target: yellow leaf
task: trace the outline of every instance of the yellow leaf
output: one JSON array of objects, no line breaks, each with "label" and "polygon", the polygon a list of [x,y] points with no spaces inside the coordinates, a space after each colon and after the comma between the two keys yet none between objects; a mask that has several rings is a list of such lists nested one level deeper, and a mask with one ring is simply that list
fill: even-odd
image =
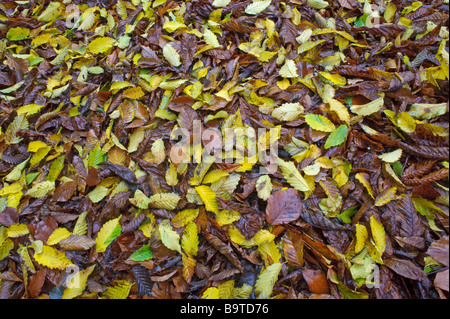
[{"label": "yellow leaf", "polygon": [[156,194],[152,195],[149,199],[149,206],[153,208],[165,209],[169,210],[173,210],[177,207],[178,203],[181,200],[180,196],[174,193],[159,193],[161,194]]},{"label": "yellow leaf", "polygon": [[159,165],[160,164],[163,162],[164,162],[166,156],[164,142],[162,139],[158,139],[152,144],[151,151],[154,157],[154,163]]},{"label": "yellow leaf", "polygon": [[73,299],[77,297],[82,294],[86,287],[88,276],[91,274],[95,267],[95,265],[93,265],[88,268],[84,270],[76,272],[77,273],[73,274],[69,282],[68,283],[66,288],[62,296],[62,299]]},{"label": "yellow leaf", "polygon": [[370,224],[372,235],[372,237],[375,243],[375,245],[380,255],[383,254],[386,248],[386,244],[385,231],[383,225],[376,219],[374,215],[370,215]]},{"label": "yellow leaf", "polygon": [[350,119],[350,115],[347,108],[346,108],[344,104],[337,100],[332,98],[333,99],[329,99],[328,102],[330,106],[330,110],[335,112],[338,116],[340,120],[344,122],[349,123]]},{"label": "yellow leaf", "polygon": [[252,15],[256,15],[262,12],[270,6],[271,2],[271,0],[254,0],[251,4],[246,7],[245,12],[247,14]]},{"label": "yellow leaf", "polygon": [[364,225],[358,224],[356,224],[356,236],[355,253],[358,253],[362,251],[366,244],[367,238],[368,240],[368,233],[367,229]]},{"label": "yellow leaf", "polygon": [[203,37],[207,45],[208,45],[212,48],[217,48],[221,47],[221,46],[216,36],[212,31],[208,29],[204,29]]},{"label": "yellow leaf", "polygon": [[357,173],[355,176],[356,179],[361,182],[361,183],[367,190],[370,196],[374,199],[375,199],[373,190],[371,185],[369,181],[369,175],[366,173]]},{"label": "yellow leaf", "polygon": [[6,236],[10,238],[15,238],[29,234],[29,230],[26,224],[13,224],[6,229]]},{"label": "yellow leaf", "polygon": [[209,187],[205,185],[201,185],[203,186],[199,186],[195,187],[195,189],[201,198],[205,205],[206,210],[216,213],[220,212],[219,211],[218,208],[218,204],[216,199],[216,195],[213,190]]},{"label": "yellow leaf", "polygon": [[0,190],[0,196],[6,196],[4,195],[14,194],[20,192],[23,188],[23,186],[19,183],[17,182],[10,185],[5,186],[1,189]]},{"label": "yellow leaf", "polygon": [[134,197],[129,199],[130,203],[131,203],[135,206],[142,209],[147,209],[149,205],[150,201],[150,200],[141,190],[137,189],[134,194]]},{"label": "yellow leaf", "polygon": [[136,100],[139,99],[145,95],[145,94],[140,86],[136,87],[130,88],[124,91],[123,90],[122,97],[125,98],[132,99]]},{"label": "yellow leaf", "polygon": [[218,212],[215,219],[220,226],[229,225],[240,219],[241,217],[240,213],[230,210],[223,210]]},{"label": "yellow leaf", "polygon": [[182,239],[181,246],[186,253],[190,256],[196,256],[198,251],[199,242],[198,231],[197,225],[192,221],[190,221],[185,228]]},{"label": "yellow leaf", "polygon": [[267,267],[274,263],[280,263],[281,261],[281,254],[279,250],[274,241],[268,241],[258,246],[258,250],[260,253],[266,267]]},{"label": "yellow leaf", "polygon": [[282,263],[275,263],[262,270],[256,282],[255,287],[255,293],[258,299],[269,299],[272,294],[273,288],[277,280],[282,267]]},{"label": "yellow leaf", "polygon": [[230,299],[230,297],[234,288],[235,284],[235,280],[230,280],[226,281],[217,286],[217,288],[219,291],[219,298],[222,299]]},{"label": "yellow leaf", "polygon": [[304,113],[304,107],[299,103],[286,103],[273,110],[272,114],[271,115],[275,118],[281,121],[287,121],[287,122],[296,120],[300,118],[300,115]]},{"label": "yellow leaf", "polygon": [[96,251],[100,253],[101,252],[105,252],[107,247],[111,244],[112,241],[120,235],[122,229],[120,224],[119,221],[122,216],[121,214],[120,216],[115,219],[110,220],[104,224],[100,230],[99,229],[98,235],[96,239]]},{"label": "yellow leaf", "polygon": [[259,178],[255,186],[257,191],[258,197],[266,201],[268,200],[271,194],[272,190],[272,183],[270,178],[268,175],[264,175],[260,177]]},{"label": "yellow leaf", "polygon": [[205,184],[209,184],[214,183],[225,177],[229,176],[229,173],[226,171],[220,169],[216,169],[209,172],[204,177],[202,182]]},{"label": "yellow leaf", "polygon": [[158,229],[160,237],[160,238],[163,244],[168,248],[172,250],[174,250],[180,253],[181,253],[180,238],[179,234],[175,231],[173,230],[171,225],[170,220],[164,220],[158,224]]},{"label": "yellow leaf", "polygon": [[116,280],[114,286],[110,287],[109,286],[103,294],[102,293],[102,298],[111,299],[127,299],[131,289],[134,283],[131,282],[126,280]]},{"label": "yellow leaf", "polygon": [[53,231],[53,232],[49,237],[47,240],[47,245],[52,246],[57,244],[62,240],[69,237],[71,234],[72,233],[65,228],[58,228]]},{"label": "yellow leaf", "polygon": [[52,247],[43,245],[41,253],[34,253],[34,257],[36,261],[41,265],[53,269],[64,269],[73,263],[68,259],[64,253],[59,251]]},{"label": "yellow leaf", "polygon": [[164,57],[172,66],[177,67],[181,65],[180,55],[178,53],[171,45],[172,44],[166,44],[164,48],[163,49],[163,55]]},{"label": "yellow leaf", "polygon": [[87,212],[86,210],[85,212],[81,213],[78,218],[74,227],[73,232],[74,235],[79,235],[81,236],[86,234],[88,229],[88,225],[86,220]]},{"label": "yellow leaf", "polygon": [[296,78],[298,77],[297,68],[294,61],[292,60],[287,59],[285,62],[285,63],[281,69],[279,71],[279,75],[285,78]]},{"label": "yellow leaf", "polygon": [[97,38],[90,42],[88,47],[90,52],[94,54],[98,54],[103,53],[111,49],[115,42],[116,41],[112,38],[106,37],[97,37]]},{"label": "yellow leaf", "polygon": [[110,190],[106,187],[99,185],[98,185],[90,192],[87,195],[89,198],[93,203],[97,203],[104,199],[107,195],[109,191]]},{"label": "yellow leaf", "polygon": [[378,207],[386,205],[389,202],[398,198],[395,194],[397,189],[397,187],[392,187],[385,190],[376,198],[375,203],[374,205]]},{"label": "yellow leaf", "polygon": [[184,210],[179,212],[176,216],[171,219],[172,224],[175,228],[179,228],[184,227],[191,221],[192,221],[197,218],[199,213],[199,209],[186,209]]},{"label": "yellow leaf", "polygon": [[41,198],[45,196],[49,193],[53,191],[55,188],[55,182],[53,181],[45,181],[35,185],[29,190],[27,191],[26,195],[30,196],[34,198]]},{"label": "yellow leaf", "polygon": [[279,166],[282,172],[283,176],[290,185],[296,189],[300,191],[305,192],[311,190],[311,189],[307,182],[300,173],[293,162],[286,162],[279,158],[278,161]]},{"label": "yellow leaf", "polygon": [[366,104],[360,105],[352,105],[350,108],[352,112],[358,115],[363,116],[368,116],[379,111],[382,107],[384,104],[384,96],[377,99]]},{"label": "yellow leaf", "polygon": [[208,287],[210,288],[206,289],[202,295],[201,299],[218,299],[220,298],[219,289],[216,287]]},{"label": "yellow leaf", "polygon": [[382,161],[390,163],[393,163],[397,161],[401,158],[402,153],[402,149],[399,149],[392,152],[386,153],[378,156]]}]

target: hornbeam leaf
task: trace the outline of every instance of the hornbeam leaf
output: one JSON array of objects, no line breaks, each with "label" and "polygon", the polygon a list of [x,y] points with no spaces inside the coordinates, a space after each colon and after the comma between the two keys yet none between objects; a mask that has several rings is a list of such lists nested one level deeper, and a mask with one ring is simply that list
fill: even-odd
[{"label": "hornbeam leaf", "polygon": [[178,203],[181,200],[180,196],[174,193],[159,193],[161,194],[156,194],[152,195],[149,199],[149,206],[153,208],[165,209],[169,210],[173,210],[177,207]]},{"label": "hornbeam leaf", "polygon": [[116,280],[114,286],[110,287],[109,286],[103,294],[102,293],[102,298],[111,299],[127,299],[131,289],[134,283],[131,282],[126,280]]},{"label": "hornbeam leaf", "polygon": [[275,118],[281,121],[292,121],[296,120],[300,118],[300,115],[304,113],[304,107],[299,103],[286,103],[275,109],[274,110],[271,115]]},{"label": "hornbeam leaf", "polygon": [[370,215],[370,224],[372,235],[372,237],[375,243],[375,245],[380,255],[383,254],[386,248],[386,240],[385,236],[386,234],[383,225],[376,219],[374,215]]},{"label": "hornbeam leaf", "polygon": [[356,254],[362,251],[366,244],[366,242],[368,238],[368,233],[367,229],[364,225],[358,224],[356,224],[356,237],[355,252]]},{"label": "hornbeam leaf", "polygon": [[49,22],[53,20],[56,20],[60,14],[60,11],[61,3],[57,2],[50,2],[45,11],[38,17],[38,21],[42,21]]},{"label": "hornbeam leaf", "polygon": [[105,223],[99,231],[96,240],[96,250],[98,253],[103,252],[105,252],[107,247],[112,243],[111,242],[121,234],[122,229],[120,224],[119,221],[122,216],[121,214],[120,216]]},{"label": "hornbeam leaf", "polygon": [[94,54],[97,54],[104,53],[110,49],[111,49],[115,42],[116,41],[112,38],[106,37],[99,37],[90,42],[88,47],[90,52]]},{"label": "hornbeam leaf", "polygon": [[210,288],[206,289],[202,295],[201,299],[219,299],[220,297],[219,289],[216,287],[208,287]]},{"label": "hornbeam leaf", "polygon": [[161,240],[164,245],[168,248],[172,250],[174,250],[180,253],[181,253],[180,238],[179,234],[175,231],[173,230],[169,220],[164,220],[158,225],[158,229]]},{"label": "hornbeam leaf", "polygon": [[382,161],[390,163],[393,163],[397,161],[401,158],[402,153],[402,149],[399,149],[392,152],[386,153],[378,156]]},{"label": "hornbeam leaf", "polygon": [[298,77],[297,68],[294,61],[292,60],[287,59],[284,65],[283,66],[279,71],[279,75],[285,78],[296,78]]},{"label": "hornbeam leaf", "polygon": [[86,219],[87,214],[88,212],[86,211],[82,213],[81,213],[78,218],[75,225],[72,233],[75,235],[79,235],[81,236],[86,234],[88,229],[88,225]]},{"label": "hornbeam leaf", "polygon": [[324,132],[332,132],[336,130],[336,128],[334,124],[327,118],[321,115],[315,114],[309,114],[305,116],[305,120],[307,123],[312,129]]},{"label": "hornbeam leaf", "polygon": [[271,0],[254,0],[253,3],[252,3],[246,7],[245,12],[247,14],[252,15],[256,15],[262,12],[270,6],[271,2]]},{"label": "hornbeam leaf", "polygon": [[263,270],[262,270],[256,282],[255,287],[255,293],[258,299],[269,299],[272,293],[274,285],[278,279],[278,276],[280,272],[282,267],[282,263],[274,263]]},{"label": "hornbeam leaf", "polygon": [[38,184],[34,185],[31,189],[27,191],[26,195],[28,195],[34,198],[41,198],[45,196],[49,193],[53,191],[55,188],[55,182],[53,181],[45,181]]},{"label": "hornbeam leaf", "polygon": [[41,252],[34,254],[34,259],[41,265],[53,269],[64,269],[68,266],[72,265],[72,262],[67,258],[65,254],[52,247],[44,245]]},{"label": "hornbeam leaf", "polygon": [[9,238],[15,238],[23,236],[29,234],[29,231],[27,225],[23,224],[13,224],[6,229],[6,236]]},{"label": "hornbeam leaf", "polygon": [[281,159],[278,159],[278,163],[283,175],[283,176],[290,185],[296,189],[300,191],[306,192],[311,190],[311,189],[308,183],[303,177],[298,170],[293,162],[286,162]]},{"label": "hornbeam leaf", "polygon": [[352,105],[350,108],[351,111],[356,114],[362,116],[368,116],[379,111],[382,107],[384,104],[384,97],[381,97],[377,99],[366,104],[360,105]]},{"label": "hornbeam leaf", "polygon": [[203,186],[199,186],[195,187],[195,189],[201,198],[205,205],[206,210],[216,213],[218,213],[219,212],[218,207],[218,203],[216,199],[216,195],[214,191],[209,187],[205,185],[201,185]]},{"label": "hornbeam leaf", "polygon": [[69,237],[71,234],[72,233],[65,228],[63,226],[62,228],[58,228],[54,230],[47,240],[47,245],[52,246],[57,244],[62,240]]},{"label": "hornbeam leaf", "polygon": [[326,8],[329,4],[327,1],[321,0],[308,0],[309,5],[314,8],[317,9],[322,9]]},{"label": "hornbeam leaf", "polygon": [[163,51],[164,58],[169,62],[172,66],[177,67],[181,65],[180,55],[178,53],[171,45],[172,44],[168,44],[164,46]]},{"label": "hornbeam leaf", "polygon": [[213,6],[218,7],[224,7],[228,5],[229,3],[230,5],[231,0],[214,0],[214,2],[212,4]]},{"label": "hornbeam leaf", "polygon": [[198,229],[196,224],[192,221],[190,221],[185,228],[184,232],[183,230],[183,235],[181,243],[181,247],[182,247],[184,252],[191,256],[196,256],[198,251],[199,246]]},{"label": "hornbeam leaf", "polygon": [[217,48],[221,47],[220,43],[219,43],[217,38],[215,34],[210,30],[209,29],[205,29],[203,35],[203,37],[206,43],[207,44],[213,48]]},{"label": "hornbeam leaf", "polygon": [[333,132],[329,135],[325,144],[325,149],[329,149],[331,147],[337,146],[343,144],[345,141],[347,137],[348,131],[348,127],[345,125],[341,125]]}]

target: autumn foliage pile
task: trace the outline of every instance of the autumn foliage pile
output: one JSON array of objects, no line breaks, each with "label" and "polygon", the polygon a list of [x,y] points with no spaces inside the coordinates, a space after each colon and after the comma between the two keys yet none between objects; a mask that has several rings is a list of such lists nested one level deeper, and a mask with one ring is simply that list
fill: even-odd
[{"label": "autumn foliage pile", "polygon": [[[0,299],[40,298],[179,299],[197,298],[226,299],[272,298],[283,299],[380,299],[389,298],[436,299],[448,297],[449,138],[448,101],[449,59],[448,0],[243,0],[190,0],[1,1],[0,6],[0,291]],[[276,170],[261,173],[266,164],[257,154],[244,164],[237,160],[249,152],[251,141],[232,151],[232,162],[207,161],[197,155],[220,140],[208,139],[185,150],[192,161],[178,164],[170,153],[180,139],[174,133],[179,127],[192,134],[195,121],[218,132],[239,128],[266,129],[274,134],[258,136],[264,151],[277,144]]]}]

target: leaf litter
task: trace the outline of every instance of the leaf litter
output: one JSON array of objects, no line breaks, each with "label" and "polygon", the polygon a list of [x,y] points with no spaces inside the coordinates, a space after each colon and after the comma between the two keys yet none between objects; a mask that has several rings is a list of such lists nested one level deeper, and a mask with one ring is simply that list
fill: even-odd
[{"label": "leaf litter", "polygon": [[[88,299],[176,299],[199,298],[244,299],[431,299],[448,298],[449,124],[448,120],[449,40],[448,1],[321,0],[183,1],[159,0],[101,1],[4,1],[0,2],[0,195],[0,299]],[[276,133],[257,137],[264,151],[277,144],[276,171],[260,171],[268,165],[261,154],[252,156],[253,161],[239,162],[238,157],[251,152],[251,143],[231,146],[231,162],[221,162],[200,155],[240,139],[221,140],[218,133],[230,129],[269,129]],[[209,135],[191,148],[180,149],[176,135],[179,128],[195,135],[197,121]],[[188,152],[189,164],[174,161],[179,153]]]}]

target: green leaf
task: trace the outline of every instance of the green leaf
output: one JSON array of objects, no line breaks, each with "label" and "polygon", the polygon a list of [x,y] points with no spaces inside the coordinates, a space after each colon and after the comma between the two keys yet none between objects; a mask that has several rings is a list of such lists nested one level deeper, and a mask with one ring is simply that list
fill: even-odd
[{"label": "green leaf", "polygon": [[27,39],[30,33],[30,30],[26,28],[18,27],[14,27],[16,28],[10,28],[7,33],[6,36],[7,39],[11,41],[18,41],[22,40]]},{"label": "green leaf", "polygon": [[336,217],[344,223],[346,224],[350,224],[352,221],[352,217],[355,216],[359,209],[357,206],[352,206],[344,211],[339,215]]},{"label": "green leaf", "polygon": [[146,244],[148,245],[143,245],[140,249],[134,252],[130,258],[134,261],[138,262],[140,261],[144,261],[148,260],[152,258],[152,251],[149,250],[150,244]]},{"label": "green leaf", "polygon": [[65,155],[63,155],[54,160],[51,167],[50,168],[47,177],[47,181],[56,181],[57,178],[61,172],[64,167],[64,165]]},{"label": "green leaf", "polygon": [[344,143],[347,137],[348,132],[348,128],[346,125],[342,125],[338,127],[338,129],[330,134],[325,144],[325,149],[329,149],[331,147],[340,145]]},{"label": "green leaf", "polygon": [[90,167],[99,168],[99,164],[103,162],[104,162],[104,157],[100,144],[97,144],[97,145],[94,149],[90,151],[88,159],[88,166]]},{"label": "green leaf", "polygon": [[336,130],[336,128],[334,124],[327,118],[321,115],[313,114],[309,114],[305,116],[305,120],[307,123],[312,129],[324,132],[332,132]]}]

